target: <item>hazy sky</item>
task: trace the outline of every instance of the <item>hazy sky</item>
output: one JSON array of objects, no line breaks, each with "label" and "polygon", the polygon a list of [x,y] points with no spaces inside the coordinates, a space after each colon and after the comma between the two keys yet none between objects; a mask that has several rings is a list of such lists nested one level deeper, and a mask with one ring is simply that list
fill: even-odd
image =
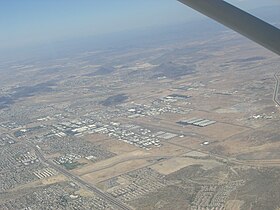
[{"label": "hazy sky", "polygon": [[[158,26],[184,22],[193,19],[202,17],[175,0],[0,0],[0,26],[1,30],[0,37],[0,49],[21,46],[46,42],[50,42],[61,39],[109,33],[119,31],[130,30],[152,26]],[[245,9],[250,9],[263,6],[280,5],[280,0],[228,0],[228,1]]]}]

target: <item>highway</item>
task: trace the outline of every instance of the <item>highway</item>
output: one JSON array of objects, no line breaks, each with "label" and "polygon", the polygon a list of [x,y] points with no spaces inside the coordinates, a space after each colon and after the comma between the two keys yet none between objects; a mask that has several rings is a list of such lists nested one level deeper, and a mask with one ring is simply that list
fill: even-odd
[{"label": "highway", "polygon": [[37,157],[38,155],[39,159],[50,167],[61,173],[67,177],[71,179],[77,183],[85,187],[97,195],[101,198],[103,198],[103,199],[111,204],[116,207],[123,210],[129,210],[132,209],[128,207],[119,201],[114,198],[110,195],[102,191],[96,187],[88,183],[76,176],[72,174],[68,171],[62,168],[53,162],[46,159],[39,149],[35,146],[31,144],[28,144],[35,150]]},{"label": "highway", "polygon": [[279,81],[279,76],[277,72],[276,74],[275,72],[274,77],[276,81],[274,92],[273,96],[273,100],[280,108],[280,103],[278,99],[279,93],[279,86],[280,82]]}]

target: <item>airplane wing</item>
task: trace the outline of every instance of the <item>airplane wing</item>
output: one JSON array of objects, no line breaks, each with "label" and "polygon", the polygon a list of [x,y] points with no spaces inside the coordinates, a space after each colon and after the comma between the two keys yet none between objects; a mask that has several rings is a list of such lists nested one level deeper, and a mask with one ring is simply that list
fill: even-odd
[{"label": "airplane wing", "polygon": [[243,35],[257,43],[272,51],[280,56],[280,29],[277,28],[250,14],[222,0],[177,0],[184,4],[211,18]]}]

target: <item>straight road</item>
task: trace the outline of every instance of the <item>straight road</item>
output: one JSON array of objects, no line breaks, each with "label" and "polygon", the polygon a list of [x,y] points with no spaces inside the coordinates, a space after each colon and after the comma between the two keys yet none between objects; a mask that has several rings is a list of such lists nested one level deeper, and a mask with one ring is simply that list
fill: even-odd
[{"label": "straight road", "polygon": [[85,187],[97,195],[101,198],[108,202],[119,209],[125,210],[129,210],[131,209],[119,201],[114,198],[110,195],[104,192],[103,192],[96,187],[88,183],[76,176],[72,174],[68,171],[62,168],[53,162],[46,159],[40,150],[35,146],[31,144],[28,145],[30,146],[35,150],[36,154],[39,158],[43,162],[52,168],[61,173],[67,177],[73,180],[81,185]]},{"label": "straight road", "polygon": [[279,79],[280,81],[278,73],[276,73],[275,72],[274,77],[276,81],[274,92],[273,99],[273,100],[280,108],[280,103],[278,99],[279,93],[279,86],[280,82]]}]

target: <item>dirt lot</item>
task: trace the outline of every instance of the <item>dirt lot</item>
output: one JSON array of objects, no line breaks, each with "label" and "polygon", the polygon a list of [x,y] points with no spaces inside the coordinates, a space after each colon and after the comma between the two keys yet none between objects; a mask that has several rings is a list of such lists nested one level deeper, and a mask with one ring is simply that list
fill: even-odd
[{"label": "dirt lot", "polygon": [[185,157],[177,157],[170,159],[152,166],[150,167],[160,173],[167,175],[177,171],[185,167],[193,165],[203,165],[203,168],[208,170],[216,167],[220,165],[221,165],[221,163],[211,160],[206,160],[196,159]]},{"label": "dirt lot", "polygon": [[96,184],[105,180],[109,179],[113,177],[118,176],[124,173],[144,167],[150,164],[147,160],[143,159],[138,159],[140,160],[130,160],[119,163],[113,166],[103,170],[86,174],[81,176],[81,178],[89,182],[90,183]]}]

